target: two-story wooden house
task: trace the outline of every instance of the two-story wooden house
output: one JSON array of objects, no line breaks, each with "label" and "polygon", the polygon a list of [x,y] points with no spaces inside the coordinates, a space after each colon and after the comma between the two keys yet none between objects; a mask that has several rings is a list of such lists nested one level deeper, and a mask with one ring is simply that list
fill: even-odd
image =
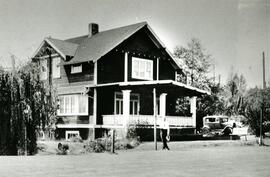
[{"label": "two-story wooden house", "polygon": [[[166,116],[172,128],[189,128],[194,129],[196,126],[196,97],[208,92],[190,86],[186,84],[186,77],[181,67],[146,22],[140,23],[99,32],[99,26],[93,23],[89,24],[89,34],[65,40],[46,38],[35,53],[33,58],[41,64],[41,78],[56,87],[59,101],[58,120],[57,127],[60,131],[60,137],[65,138],[78,134],[84,139],[101,137],[104,131],[113,128],[120,130],[124,130],[130,125],[138,124],[147,125],[152,129],[154,122],[154,107],[159,121],[162,117]],[[180,97],[189,97],[191,106],[191,117],[182,117],[176,116],[175,111],[176,99]]]}]

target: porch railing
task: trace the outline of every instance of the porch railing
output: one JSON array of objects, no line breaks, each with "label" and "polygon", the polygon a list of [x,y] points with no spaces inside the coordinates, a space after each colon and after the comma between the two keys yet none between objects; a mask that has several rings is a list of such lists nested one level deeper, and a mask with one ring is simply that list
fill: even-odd
[{"label": "porch railing", "polygon": [[[152,115],[130,115],[129,117],[128,124],[133,125],[153,125],[154,123],[154,116]],[[166,116],[168,122],[170,126],[194,126],[192,117],[174,116]],[[124,125],[125,119],[126,118],[122,115],[103,115],[103,124],[106,125],[115,125],[119,126]],[[161,116],[157,116],[157,125],[161,124],[162,118]]]}]

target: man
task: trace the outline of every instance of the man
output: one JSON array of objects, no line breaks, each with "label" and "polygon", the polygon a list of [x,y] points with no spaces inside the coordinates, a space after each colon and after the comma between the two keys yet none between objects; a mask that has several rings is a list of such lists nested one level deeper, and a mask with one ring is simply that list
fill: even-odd
[{"label": "man", "polygon": [[160,133],[161,139],[163,143],[163,150],[165,149],[170,150],[167,144],[167,141],[169,141],[170,136],[169,138],[170,131],[169,124],[167,120],[166,121],[166,117],[164,117],[162,123],[161,121],[160,129]]}]

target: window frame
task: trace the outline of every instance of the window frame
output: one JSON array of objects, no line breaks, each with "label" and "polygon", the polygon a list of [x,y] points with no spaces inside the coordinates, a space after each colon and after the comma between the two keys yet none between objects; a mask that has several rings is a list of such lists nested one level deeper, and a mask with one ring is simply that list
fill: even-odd
[{"label": "window frame", "polygon": [[[82,73],[82,64],[77,64],[79,65],[71,65],[71,69],[70,73],[73,74]],[[79,69],[77,72],[75,68],[79,68]]]},{"label": "window frame", "polygon": [[80,137],[80,132],[77,130],[68,130],[70,131],[66,130],[65,133],[65,139],[68,140],[72,137],[69,138],[68,136],[69,134],[73,135],[77,135],[75,136]]},{"label": "window frame", "polygon": [[[153,76],[154,70],[153,66],[154,64],[153,60],[141,58],[136,57],[132,57],[132,62],[131,71],[132,69],[131,76],[132,78],[136,79],[149,80],[153,80]],[[150,71],[147,70],[150,68],[148,68],[149,64],[151,69],[150,72],[150,77],[146,76],[146,73]],[[138,62],[137,67],[139,68],[135,68],[135,62]],[[144,76],[141,76],[141,74],[142,72]],[[135,73],[137,72],[138,74]],[[141,67],[142,66],[144,67]]]},{"label": "window frame", "polygon": [[[114,97],[114,115],[119,115],[123,115],[123,93],[121,92],[115,92]],[[130,115],[135,115],[139,115],[140,109],[140,94],[138,93],[130,93],[130,104],[132,101],[133,105],[132,107],[133,111],[132,109],[132,114],[130,113]],[[121,102],[120,103],[120,106],[118,106],[118,114],[117,113],[117,101]],[[137,103],[137,110],[134,110],[135,108],[135,104],[133,103]],[[122,98],[117,98],[117,94],[118,95],[122,96]],[[133,99],[132,96],[138,97],[136,98],[138,99]],[[135,112],[136,111],[136,114],[134,114]],[[131,112],[131,110],[129,111]]]},{"label": "window frame", "polygon": [[[77,94],[72,94],[70,95],[59,95],[58,100],[59,98],[59,108],[57,111],[57,115],[60,116],[74,116],[79,115],[77,116],[89,115],[89,99],[87,95]],[[80,97],[83,97],[85,102],[84,104],[85,108],[84,112],[80,112],[80,107],[81,109],[80,102]],[[62,103],[61,104],[61,100],[60,102],[61,98],[62,99]],[[73,105],[72,103],[72,99],[74,103]],[[63,110],[63,112],[60,111]],[[63,108],[62,106],[63,104]]]}]

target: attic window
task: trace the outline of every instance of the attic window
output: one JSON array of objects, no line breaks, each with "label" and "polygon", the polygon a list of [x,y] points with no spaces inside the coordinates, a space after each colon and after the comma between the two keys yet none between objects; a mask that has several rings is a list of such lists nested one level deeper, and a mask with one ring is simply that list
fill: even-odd
[{"label": "attic window", "polygon": [[71,68],[71,74],[80,73],[82,72],[82,64],[78,64],[80,65],[72,65]]}]

